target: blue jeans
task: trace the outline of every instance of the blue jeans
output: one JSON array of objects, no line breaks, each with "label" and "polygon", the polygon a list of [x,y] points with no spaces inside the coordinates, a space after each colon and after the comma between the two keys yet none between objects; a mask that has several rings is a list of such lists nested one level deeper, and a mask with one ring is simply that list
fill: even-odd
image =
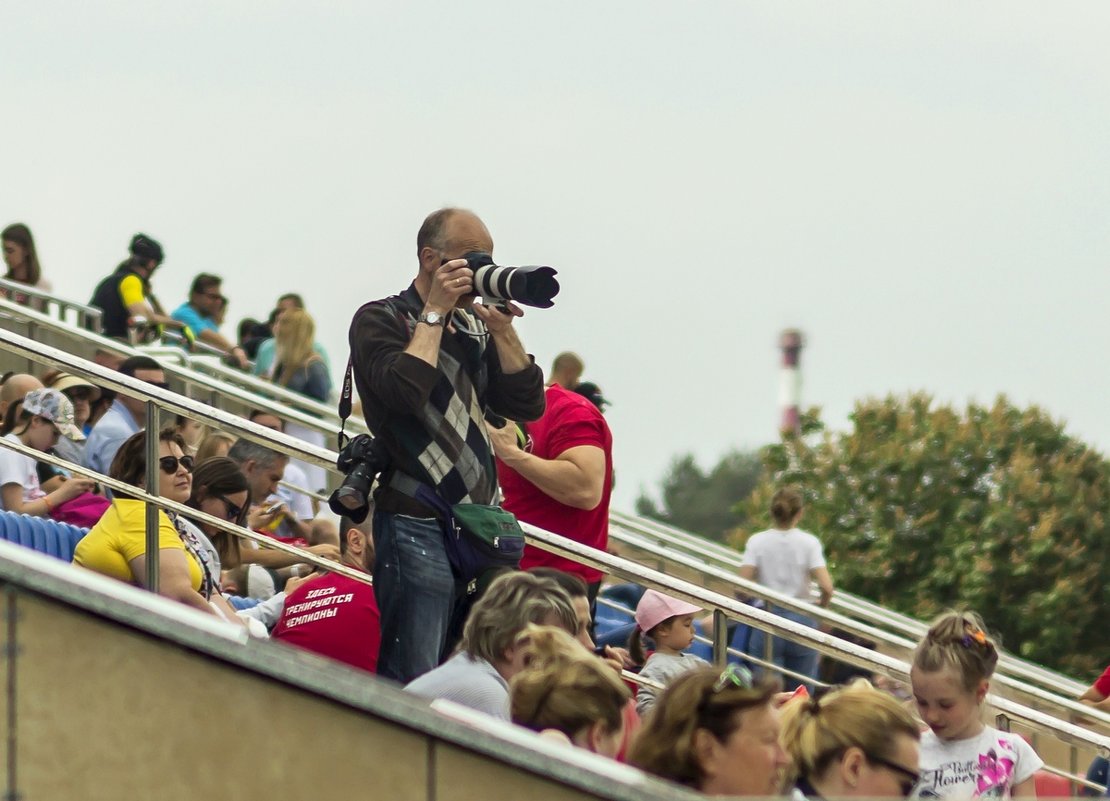
[{"label": "blue jeans", "polygon": [[[778,666],[815,679],[819,657],[818,652],[794,642],[788,641],[780,637],[772,637],[772,654],[771,661]],[[746,653],[760,659],[766,659],[765,644],[768,633],[753,627],[751,633]],[[769,610],[782,617],[813,628],[817,627],[815,620],[799,613],[775,607]],[[788,691],[794,690],[802,683],[794,678],[783,675],[784,689]],[[765,671],[763,667],[753,664],[753,674],[758,677]],[[812,684],[806,688],[813,691]]]},{"label": "blue jeans", "polygon": [[375,551],[374,588],[381,619],[381,644],[378,663],[378,674],[405,683],[438,666],[455,599],[455,581],[445,550],[441,523],[433,518],[426,519],[375,511],[373,521]]}]

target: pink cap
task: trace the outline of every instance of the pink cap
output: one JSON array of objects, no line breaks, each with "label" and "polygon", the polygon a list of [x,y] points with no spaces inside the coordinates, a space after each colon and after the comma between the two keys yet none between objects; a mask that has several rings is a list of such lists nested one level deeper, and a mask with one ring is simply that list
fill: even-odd
[{"label": "pink cap", "polygon": [[664,621],[672,617],[698,613],[701,608],[692,604],[685,602],[648,588],[636,606],[635,620],[640,630],[646,633]]}]

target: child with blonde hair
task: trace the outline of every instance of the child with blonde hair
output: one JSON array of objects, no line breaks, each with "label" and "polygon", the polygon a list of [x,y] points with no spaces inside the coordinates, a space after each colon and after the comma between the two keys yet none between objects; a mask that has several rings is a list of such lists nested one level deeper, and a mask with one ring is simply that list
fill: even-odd
[{"label": "child with blonde hair", "polygon": [[985,631],[982,619],[972,612],[950,612],[935,620],[913,654],[911,681],[918,713],[929,728],[922,734],[920,763],[923,778],[916,791],[917,797],[958,798],[991,798],[1036,797],[1033,774],[1045,764],[1021,737],[983,724],[981,711],[998,658],[996,645]]}]

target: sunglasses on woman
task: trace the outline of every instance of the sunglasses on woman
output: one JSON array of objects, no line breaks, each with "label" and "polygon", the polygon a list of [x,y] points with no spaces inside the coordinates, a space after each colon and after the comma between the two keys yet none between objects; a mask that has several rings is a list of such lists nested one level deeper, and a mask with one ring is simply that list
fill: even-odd
[{"label": "sunglasses on woman", "polygon": [[188,472],[192,472],[194,465],[194,457],[187,455],[180,457],[170,456],[160,457],[159,462],[161,470],[166,473],[172,475],[176,473],[180,465]]},{"label": "sunglasses on woman", "polygon": [[225,519],[229,522],[239,522],[243,513],[243,507],[235,504],[225,496],[220,495],[215,497],[224,503],[226,508],[226,514]]},{"label": "sunglasses on woman", "polygon": [[873,764],[886,768],[901,777],[898,782],[899,788],[903,798],[908,798],[920,781],[920,774],[894,762],[869,754],[865,753],[865,758]]}]

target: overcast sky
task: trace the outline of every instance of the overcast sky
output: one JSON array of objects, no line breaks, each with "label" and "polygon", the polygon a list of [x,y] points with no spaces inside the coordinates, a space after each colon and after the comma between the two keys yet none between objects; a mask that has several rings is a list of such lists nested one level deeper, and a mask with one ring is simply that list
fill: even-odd
[{"label": "overcast sky", "polygon": [[729,447],[757,447],[775,438],[779,416],[777,333],[789,325],[805,330],[803,403],[821,405],[830,424],[843,428],[855,399],[920,389],[957,403],[1006,393],[1019,403],[1038,403],[1100,449],[1110,445],[1106,360],[1110,194],[1110,3],[974,3],[673,1],[525,3],[211,1],[7,2],[0,5],[3,116],[0,225],[19,220],[33,227],[45,273],[61,294],[81,299],[124,257],[129,236],[141,229],[163,242],[168,257],[154,285],[165,306],[177,306],[197,271],[223,274],[232,320],[266,314],[282,291],[303,293],[338,374],[345,362],[347,322],[359,303],[404,289],[416,271],[414,235],[424,214],[444,204],[471,207],[488,222],[500,263],[547,263],[559,268],[563,289],[553,310],[530,311],[520,325],[524,342],[546,368],[559,350],[574,349],[614,404],[607,416],[616,438],[617,508],[630,509],[640,487],[655,487],[673,454],[692,450],[707,467]]}]

